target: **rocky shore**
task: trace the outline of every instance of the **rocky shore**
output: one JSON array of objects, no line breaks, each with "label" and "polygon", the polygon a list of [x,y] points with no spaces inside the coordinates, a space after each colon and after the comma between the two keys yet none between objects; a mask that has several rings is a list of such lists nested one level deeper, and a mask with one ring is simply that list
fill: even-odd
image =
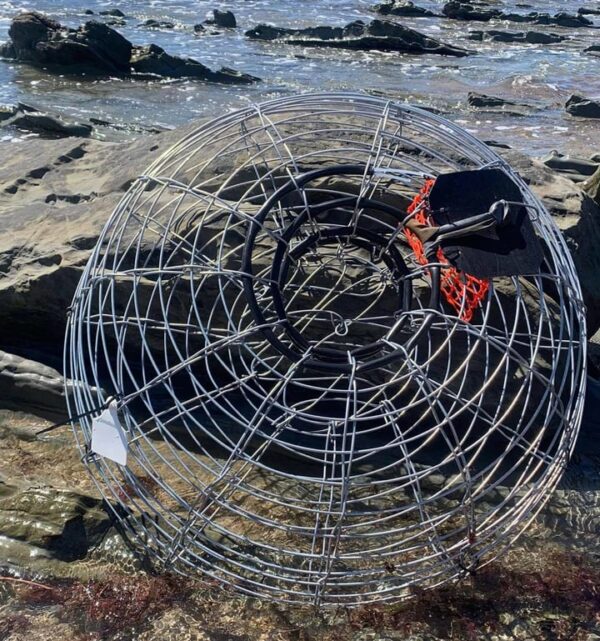
[{"label": "rocky shore", "polygon": [[[281,639],[285,641],[423,641],[600,640],[600,545],[600,445],[598,441],[600,398],[600,154],[549,153],[536,159],[510,148],[501,134],[487,141],[518,170],[549,210],[571,249],[584,292],[590,337],[587,399],[580,439],[558,490],[507,558],[451,587],[435,590],[405,605],[325,613],[258,603],[207,583],[154,575],[117,532],[95,485],[85,472],[67,426],[46,430],[66,420],[65,383],[61,373],[64,330],[74,290],[106,219],[138,174],[198,123],[167,131],[153,123],[128,125],[95,116],[72,118],[59,111],[17,101],[0,109],[0,133],[34,136],[14,144],[0,141],[0,511],[0,641],[54,641],[57,637],[77,641],[142,641],[176,639],[205,641]],[[314,52],[349,51],[442,60],[441,64],[477,59],[476,47],[495,45],[570,46],[588,60],[599,54],[597,45],[583,47],[571,30],[591,28],[600,8],[582,7],[565,12],[505,11],[492,2],[445,2],[434,11],[409,0],[392,0],[372,6],[372,19],[350,21],[339,27],[316,22],[298,29],[242,20],[224,6],[188,29],[188,37],[202,41],[224,33],[267,52],[272,45],[301,58]],[[85,10],[87,22],[73,28],[34,12],[21,13],[12,23],[9,39],[0,49],[6,63],[63,76],[147,80],[191,79],[211,84],[253,86],[258,76],[175,54],[156,44],[135,45],[118,31],[133,18],[114,7],[99,11]],[[594,128],[600,117],[600,102],[583,87],[551,104],[526,93],[523,97],[476,87],[453,94],[456,111],[470,126],[475,121],[508,117],[518,123],[553,109],[569,121]],[[429,36],[419,25],[430,20],[468,26],[468,34],[454,38]],[[157,17],[140,24],[149,40],[160,31],[176,32],[180,24]],[[125,142],[102,142],[105,131],[120,130],[133,137]]]},{"label": "rocky shore", "polygon": [[[283,607],[265,606],[257,616],[255,603],[205,584],[177,583],[149,577],[112,526],[97,491],[84,472],[66,427],[42,433],[52,422],[66,419],[61,363],[62,341],[69,306],[83,267],[107,217],[137,175],[194,125],[184,129],[141,138],[132,143],[108,143],[71,137],[58,140],[30,140],[15,146],[0,169],[0,349],[0,441],[3,451],[0,482],[0,633],[12,641],[23,638],[43,639],[46,623],[63,626],[65,634],[91,634],[94,639],[162,638],[160,630],[209,628],[208,636],[197,635],[189,638],[216,639],[239,628],[238,608],[244,608],[260,620],[263,634],[288,626],[314,639],[333,640],[332,629],[352,639],[526,639],[551,625],[580,637],[555,637],[593,640],[594,624],[584,619],[596,606],[585,581],[596,581],[593,558],[598,550],[600,448],[595,438],[600,400],[600,354],[592,343],[586,414],[578,447],[559,489],[521,545],[491,573],[469,580],[451,594],[443,590],[428,597],[435,603],[435,617],[426,617],[417,605],[355,612],[349,618],[314,613],[304,619]],[[597,246],[600,238],[600,158],[582,159],[554,154],[538,161],[509,149],[499,149],[547,205],[572,250],[584,291],[591,334],[600,328],[600,296],[597,286],[600,262]],[[500,580],[510,580],[515,591],[538,590],[534,600],[521,608],[500,585]],[[537,547],[542,581],[534,587],[525,568],[531,560],[531,546]],[[581,585],[572,574],[565,575],[565,558],[592,569]],[[549,580],[567,585],[563,609],[545,586]],[[497,106],[491,96],[470,96],[473,108]],[[461,635],[475,629],[477,636],[443,636],[443,626],[458,625]],[[115,596],[117,588],[132,602],[139,600],[137,615]],[[496,613],[483,616],[485,598],[499,601]],[[254,630],[246,630],[244,639],[263,638]],[[86,612],[85,624],[76,616],[77,606]],[[94,598],[113,615],[94,609]],[[468,610],[476,602],[478,614]],[[298,638],[285,632],[284,640]]]}]

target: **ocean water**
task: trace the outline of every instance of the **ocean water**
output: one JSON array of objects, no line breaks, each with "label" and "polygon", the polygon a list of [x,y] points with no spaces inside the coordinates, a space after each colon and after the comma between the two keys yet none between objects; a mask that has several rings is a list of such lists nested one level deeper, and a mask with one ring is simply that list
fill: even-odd
[{"label": "ocean water", "polygon": [[[17,12],[35,9],[46,13],[72,28],[91,18],[83,10],[99,11],[118,7],[127,15],[125,27],[115,27],[135,44],[156,43],[172,54],[192,57],[213,68],[225,65],[260,77],[264,81],[252,86],[226,86],[194,80],[166,80],[98,79],[52,75],[25,65],[0,61],[0,104],[13,104],[20,101],[56,111],[84,121],[91,116],[119,123],[131,123],[172,128],[200,118],[212,117],[245,104],[295,92],[326,90],[363,90],[438,109],[480,137],[505,142],[532,154],[543,154],[553,149],[580,154],[596,152],[600,122],[573,119],[564,112],[564,103],[573,92],[600,98],[599,58],[582,53],[587,46],[600,43],[600,31],[593,29],[568,29],[511,23],[469,23],[437,18],[394,18],[440,40],[477,52],[465,58],[373,52],[354,52],[256,42],[244,37],[244,31],[263,21],[286,27],[341,25],[356,19],[373,19],[372,0],[237,0],[224,4],[210,0],[128,0],[120,2],[103,0],[0,0],[0,41],[6,40],[11,19]],[[470,41],[466,36],[469,30],[491,28],[519,31],[532,29],[565,34],[569,39],[554,45],[526,45]],[[536,108],[526,117],[473,112],[466,107],[467,92],[478,91],[532,104]],[[600,7],[600,2],[587,0],[530,0],[526,3],[506,0],[489,3],[510,11],[577,11],[578,6]],[[237,30],[221,30],[220,35],[194,35],[193,25],[203,21],[214,6],[234,10],[239,26]],[[173,21],[177,28],[170,30],[150,30],[139,25],[148,18]],[[417,0],[417,5],[441,10],[442,0]],[[595,22],[600,29],[600,15]]]}]

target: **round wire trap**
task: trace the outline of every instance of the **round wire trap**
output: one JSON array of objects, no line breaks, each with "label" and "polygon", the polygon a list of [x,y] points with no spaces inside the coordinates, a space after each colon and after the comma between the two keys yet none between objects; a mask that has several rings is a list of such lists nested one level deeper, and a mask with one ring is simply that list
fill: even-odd
[{"label": "round wire trap", "polygon": [[557,483],[574,444],[581,418],[585,375],[585,319],[580,288],[566,245],[546,210],[512,169],[486,145],[438,115],[380,98],[344,93],[286,97],[230,113],[199,127],[161,157],[134,182],[110,218],[83,273],[69,319],[64,368],[72,380],[70,411],[83,459],[131,540],[160,569],[190,575],[206,575],[248,594],[286,602],[345,605],[406,599],[419,589],[440,585],[494,559],[525,529]]}]

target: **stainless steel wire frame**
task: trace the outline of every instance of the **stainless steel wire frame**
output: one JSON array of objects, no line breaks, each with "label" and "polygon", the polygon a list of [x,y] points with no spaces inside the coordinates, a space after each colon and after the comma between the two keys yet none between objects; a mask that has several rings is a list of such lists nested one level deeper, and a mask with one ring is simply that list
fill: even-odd
[{"label": "stainless steel wire frame", "polygon": [[[526,528],[557,483],[574,444],[581,418],[584,393],[586,332],[581,290],[565,242],[544,207],[501,157],[465,131],[437,115],[400,103],[359,94],[327,93],[280,98],[227,114],[197,128],[162,156],[135,181],[109,219],[82,274],[69,317],[65,353],[65,371],[76,383],[70,407],[72,417],[94,409],[115,394],[129,446],[127,467],[90,452],[91,416],[73,424],[85,463],[134,544],[161,569],[193,576],[199,573],[249,594],[285,602],[338,606],[398,600],[459,577],[498,556]],[[445,265],[418,265],[403,234],[407,206],[427,178],[445,172],[494,166],[503,169],[519,187],[546,257],[538,273],[495,279],[471,322],[463,322],[435,289]]]}]

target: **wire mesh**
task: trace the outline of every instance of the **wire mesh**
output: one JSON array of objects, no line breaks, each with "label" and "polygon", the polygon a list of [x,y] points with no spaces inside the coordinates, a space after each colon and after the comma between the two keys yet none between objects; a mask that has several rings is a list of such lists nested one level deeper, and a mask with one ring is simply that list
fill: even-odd
[{"label": "wire mesh", "polygon": [[[132,185],[108,221],[80,280],[69,319],[64,368],[76,382],[70,408],[72,416],[89,412],[114,396],[129,445],[126,467],[90,452],[92,417],[73,425],[85,462],[133,543],[162,570],[210,577],[246,593],[280,601],[335,606],[399,600],[461,576],[498,556],[528,525],[558,481],[573,446],[581,419],[585,371],[585,316],[579,284],[566,245],[546,210],[514,171],[487,146],[440,116],[402,104],[360,94],[332,93],[280,98],[228,114],[199,127],[153,163]],[[448,263],[419,263],[404,234],[408,207],[425,182],[444,172],[499,167],[518,185],[545,255],[537,273],[493,279],[469,323],[439,295],[439,280]]]}]

